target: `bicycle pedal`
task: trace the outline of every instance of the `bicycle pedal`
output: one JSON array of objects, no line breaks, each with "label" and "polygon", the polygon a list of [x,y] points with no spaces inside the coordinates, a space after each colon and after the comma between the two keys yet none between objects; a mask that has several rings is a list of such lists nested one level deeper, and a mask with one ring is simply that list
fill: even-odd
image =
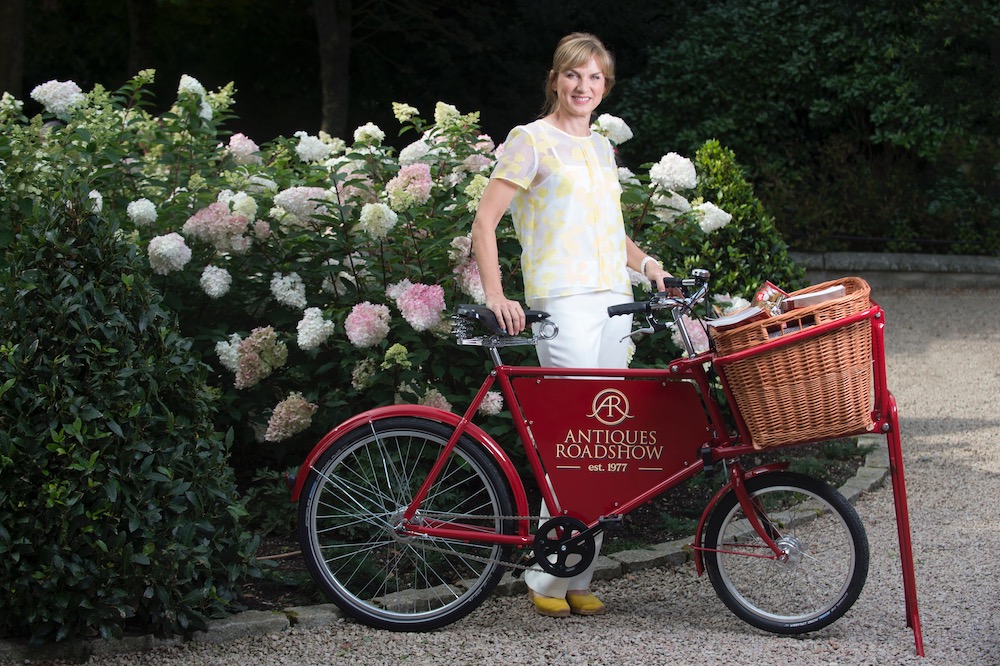
[{"label": "bicycle pedal", "polygon": [[516,579],[520,577],[523,571],[535,565],[537,561],[533,553],[529,552],[521,557],[520,561],[517,562],[516,565],[511,572],[512,577]]},{"label": "bicycle pedal", "polygon": [[624,517],[621,515],[610,515],[608,516],[601,516],[598,521],[599,526],[604,530],[607,531],[612,529],[617,530],[624,527]]}]

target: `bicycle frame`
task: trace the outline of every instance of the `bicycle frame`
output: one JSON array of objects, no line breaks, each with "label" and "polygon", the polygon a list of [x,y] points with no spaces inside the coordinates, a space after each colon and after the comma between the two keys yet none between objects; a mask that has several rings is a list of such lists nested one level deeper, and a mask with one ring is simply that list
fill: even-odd
[{"label": "bicycle frame", "polygon": [[[446,424],[454,428],[434,466],[402,516],[405,534],[529,548],[535,540],[524,484],[503,448],[472,421],[488,392],[498,383],[549,515],[577,518],[592,529],[606,520],[616,520],[678,484],[723,461],[728,461],[728,483],[707,503],[699,523],[693,544],[698,575],[703,571],[702,531],[713,508],[732,489],[754,529],[772,552],[754,556],[780,559],[785,555],[759,521],[744,483],[755,475],[782,468],[781,462],[744,471],[735,458],[756,451],[724,374],[727,366],[752,354],[762,353],[868,319],[871,323],[874,396],[872,415],[876,433],[887,435],[903,577],[907,625],[913,629],[918,654],[923,655],[896,404],[887,387],[884,338],[884,313],[874,302],[868,310],[836,321],[812,327],[790,338],[779,338],[738,353],[718,357],[710,352],[669,362],[666,368],[646,369],[545,368],[503,365],[495,346],[486,345],[495,364],[462,416],[425,406],[399,405],[370,410],[341,424],[320,441],[305,461],[295,481],[291,499],[297,501],[309,472],[322,454],[345,433],[365,425],[377,433],[378,420],[393,416],[415,416]],[[413,519],[461,437],[471,438],[492,454],[513,493],[518,518],[512,534],[501,534],[454,522]],[[735,434],[731,434],[710,388],[708,365],[717,369],[735,421]],[[813,439],[786,445],[810,443]]]}]

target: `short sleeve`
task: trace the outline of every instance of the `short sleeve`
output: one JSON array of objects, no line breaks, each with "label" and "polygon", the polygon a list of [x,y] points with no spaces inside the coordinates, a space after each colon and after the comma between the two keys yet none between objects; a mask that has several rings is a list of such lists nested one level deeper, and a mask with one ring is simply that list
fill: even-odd
[{"label": "short sleeve", "polygon": [[538,167],[538,157],[532,136],[522,125],[512,129],[503,145],[503,150],[492,173],[490,178],[499,178],[510,182],[523,189],[528,189],[535,177]]}]

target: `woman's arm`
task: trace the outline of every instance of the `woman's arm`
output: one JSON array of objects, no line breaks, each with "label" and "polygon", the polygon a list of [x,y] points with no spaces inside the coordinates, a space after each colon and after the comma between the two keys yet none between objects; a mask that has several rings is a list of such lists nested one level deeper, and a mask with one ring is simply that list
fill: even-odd
[{"label": "woman's arm", "polygon": [[504,296],[500,272],[496,230],[502,217],[507,210],[517,191],[517,186],[506,180],[494,178],[489,181],[478,206],[476,216],[472,225],[472,245],[486,297],[486,304],[495,315],[503,328],[511,335],[518,335],[525,327],[525,316],[520,303],[508,299]]},{"label": "woman's arm", "polygon": [[626,243],[627,265],[636,271],[643,274],[650,281],[654,291],[664,291],[663,278],[672,277],[672,275],[664,270],[659,261],[652,257],[642,250],[628,237],[626,237]]}]

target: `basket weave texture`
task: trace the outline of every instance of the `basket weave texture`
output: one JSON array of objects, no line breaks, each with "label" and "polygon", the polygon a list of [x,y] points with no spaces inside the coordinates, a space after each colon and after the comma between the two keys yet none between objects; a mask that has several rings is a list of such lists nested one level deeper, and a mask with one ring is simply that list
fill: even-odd
[{"label": "basket weave texture", "polygon": [[[870,320],[865,319],[819,335],[755,354],[727,365],[722,370],[756,449],[762,449],[796,442],[815,441],[851,435],[872,430],[873,376]],[[810,326],[827,323],[864,311],[871,306],[869,285],[861,278],[849,277],[807,287],[790,295],[800,295],[842,284],[845,288],[845,296],[729,330],[713,333],[713,339],[720,356],[742,351],[778,337],[794,336]]]}]

